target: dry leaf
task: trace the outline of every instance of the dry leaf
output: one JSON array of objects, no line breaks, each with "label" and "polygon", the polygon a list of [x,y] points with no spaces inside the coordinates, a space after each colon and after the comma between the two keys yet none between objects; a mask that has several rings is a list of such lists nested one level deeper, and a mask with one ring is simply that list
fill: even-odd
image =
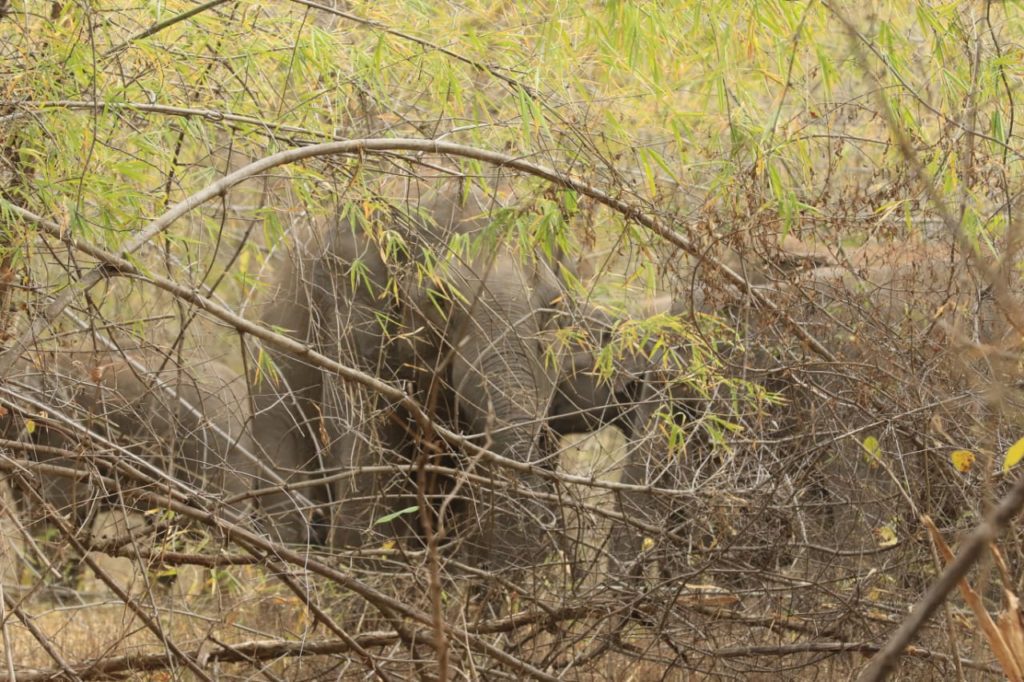
[{"label": "dry leaf", "polygon": [[887,524],[875,529],[874,533],[879,547],[890,547],[896,545],[898,542],[898,536],[892,527]]},{"label": "dry leaf", "polygon": [[965,450],[956,450],[952,452],[950,457],[954,467],[961,473],[966,473],[970,471],[976,459],[975,455],[971,451]]},{"label": "dry leaf", "polygon": [[1013,445],[1007,451],[1002,468],[1003,471],[1006,472],[1021,460],[1024,456],[1024,438],[1021,438]]},{"label": "dry leaf", "polygon": [[1008,590],[1004,590],[1007,607],[997,618],[997,626],[1002,634],[1007,646],[1020,669],[1024,670],[1024,624],[1021,619],[1019,598]]}]

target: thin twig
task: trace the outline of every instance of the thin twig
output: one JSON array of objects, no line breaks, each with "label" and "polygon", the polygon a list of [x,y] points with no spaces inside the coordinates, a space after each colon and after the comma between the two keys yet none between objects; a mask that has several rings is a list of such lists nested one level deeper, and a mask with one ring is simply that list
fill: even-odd
[{"label": "thin twig", "polygon": [[132,36],[126,41],[106,51],[103,56],[108,57],[126,48],[133,43],[151,36],[176,24],[189,19],[199,14],[215,7],[229,1],[230,0],[208,0],[208,1],[182,13],[171,17],[166,20],[159,22],[140,32]]},{"label": "thin twig", "polygon": [[[70,665],[55,648],[47,635],[38,628],[33,621],[9,595],[3,594],[0,598],[3,602],[0,606],[5,605],[14,614],[47,654],[57,665],[60,669],[60,674],[68,679],[75,680],[82,678],[74,671]],[[16,679],[12,670],[8,669],[11,679]],[[12,651],[10,644],[5,642],[8,651]],[[2,593],[2,585],[0,585],[0,593]]]},{"label": "thin twig", "polygon": [[309,0],[290,0],[291,2],[344,18],[349,21],[377,30],[444,55],[487,73],[508,85],[521,90],[528,95],[535,98],[539,95],[536,90],[520,81],[502,73],[499,68],[483,62],[469,58],[432,42],[392,28],[382,23],[361,17],[346,11]]},{"label": "thin twig", "polygon": [[[395,613],[426,626],[434,624],[431,615],[374,588],[338,569],[327,565],[305,552],[297,551],[264,537],[196,504],[186,504],[168,496],[162,484],[148,488],[133,487],[122,491],[125,496],[156,507],[165,508],[183,517],[213,528],[251,553],[270,556],[316,574],[361,597],[390,619]],[[451,641],[461,643],[478,652],[508,665],[522,674],[534,679],[557,682],[557,678],[491,644],[468,630],[446,623],[444,627]],[[73,468],[32,461],[14,460],[0,452],[0,471],[22,474],[29,472],[41,477],[74,477],[81,473]],[[116,480],[94,473],[90,480],[97,486],[116,489]],[[426,637],[425,643],[432,643],[432,637]]]},{"label": "thin twig", "polygon": [[[10,679],[15,679],[14,655],[12,641],[9,633],[6,610],[7,598],[3,588],[2,580],[0,580],[0,633],[4,645],[6,666],[8,675]],[[4,565],[7,559],[6,554],[6,549],[0,553],[0,566]]]},{"label": "thin twig", "polygon": [[23,490],[34,499],[34,502],[47,511],[49,517],[72,546],[81,559],[93,572],[139,619],[156,637],[165,648],[165,661],[172,657],[183,664],[201,680],[212,682],[212,678],[203,669],[194,657],[183,652],[172,639],[168,637],[160,623],[142,608],[96,561],[86,548],[81,544],[74,530],[59,512],[52,508],[35,487],[29,485],[19,471],[15,476]]}]

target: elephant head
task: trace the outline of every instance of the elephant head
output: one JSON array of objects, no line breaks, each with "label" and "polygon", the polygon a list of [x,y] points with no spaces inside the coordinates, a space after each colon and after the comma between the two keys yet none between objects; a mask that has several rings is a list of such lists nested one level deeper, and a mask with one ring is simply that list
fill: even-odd
[{"label": "elephant head", "polygon": [[[597,370],[598,355],[613,339],[618,320],[595,308],[587,308],[582,327],[584,340],[568,354],[568,360],[562,364],[548,419],[550,428],[558,435],[589,432],[607,426],[616,426],[626,438],[628,450],[620,470],[620,482],[634,486],[678,489],[685,486],[689,478],[686,459],[670,451],[668,437],[669,423],[684,427],[708,407],[709,399],[679,378],[684,372],[669,355],[686,363],[690,349],[684,342],[668,351],[652,341],[616,355],[610,372]],[[611,563],[609,570],[614,573],[637,569],[644,536],[641,527],[668,528],[681,513],[675,501],[640,489],[617,492],[618,510],[627,520],[614,524],[609,544]],[[659,301],[659,305],[644,311],[650,316],[666,314],[676,317],[687,313],[691,305],[668,308],[667,301]]]},{"label": "elephant head", "polygon": [[[553,369],[545,362],[552,302],[561,294],[559,285],[543,262],[526,263],[516,254],[500,251],[449,263],[441,285],[426,280],[416,288],[410,312],[415,323],[424,325],[433,340],[426,346],[431,352],[416,359],[425,382],[435,384],[448,399],[448,409],[455,423],[479,445],[507,459],[551,468],[545,420],[554,391]],[[540,476],[510,472],[482,460],[474,468],[500,482],[499,472],[516,483],[481,493],[482,499],[474,499],[466,523],[471,529],[460,534],[475,564],[502,567],[535,560],[542,546],[544,529],[553,529],[556,518],[549,505],[529,496],[530,492],[548,492],[552,486]],[[508,496],[508,488],[528,493]]]}]

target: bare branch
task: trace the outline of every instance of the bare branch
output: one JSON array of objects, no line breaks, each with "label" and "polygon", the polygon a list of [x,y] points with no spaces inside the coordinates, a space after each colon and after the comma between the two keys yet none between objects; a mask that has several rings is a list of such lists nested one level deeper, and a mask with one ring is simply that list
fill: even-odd
[{"label": "bare branch", "polygon": [[893,671],[901,654],[914,639],[919,631],[959,583],[990,544],[995,541],[1024,506],[1024,476],[1021,476],[987,519],[975,528],[964,540],[956,557],[932,584],[869,665],[858,677],[858,682],[872,682],[884,679]]}]

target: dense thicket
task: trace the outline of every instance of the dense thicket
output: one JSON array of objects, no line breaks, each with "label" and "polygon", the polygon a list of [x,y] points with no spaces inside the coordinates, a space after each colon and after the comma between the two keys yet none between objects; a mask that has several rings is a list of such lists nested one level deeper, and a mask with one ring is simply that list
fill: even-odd
[{"label": "dense thicket", "polygon": [[[968,577],[992,612],[1021,587],[1014,462],[1021,458],[1020,143],[1016,110],[1024,22],[1015,3],[631,2],[202,2],[107,3],[0,1],[0,564],[0,622],[7,679],[189,670],[198,678],[226,675],[589,679],[853,675],[887,640],[945,565],[921,521],[929,515],[949,542],[964,539],[993,512],[1006,562],[978,561]],[[551,374],[551,413],[532,407],[536,457],[501,436],[514,418],[466,419],[465,382],[492,380],[489,371],[432,383],[478,335],[451,332],[448,321],[516,309],[490,290],[492,258],[528,293],[537,327],[513,341],[537,350],[535,375]],[[1009,661],[954,600],[934,592],[929,603],[942,606],[898,664],[908,678],[1013,674],[1024,649],[1008,634]],[[546,539],[495,564],[459,550],[459,538],[488,537],[483,510]],[[275,461],[258,419],[288,399],[300,442],[318,461]],[[417,187],[454,186],[453,203],[477,201],[473,230],[423,215]],[[354,316],[375,308],[372,352],[351,354],[331,334]],[[322,236],[341,223],[361,249],[354,260]],[[315,300],[301,324],[266,310]],[[343,438],[370,454],[338,463],[329,456]],[[287,517],[320,546],[274,530],[274,519]],[[371,499],[365,518],[345,512],[353,499]],[[297,268],[299,286],[280,288],[283,267]],[[330,541],[347,522],[361,540]],[[77,605],[73,621],[55,603]]]}]

